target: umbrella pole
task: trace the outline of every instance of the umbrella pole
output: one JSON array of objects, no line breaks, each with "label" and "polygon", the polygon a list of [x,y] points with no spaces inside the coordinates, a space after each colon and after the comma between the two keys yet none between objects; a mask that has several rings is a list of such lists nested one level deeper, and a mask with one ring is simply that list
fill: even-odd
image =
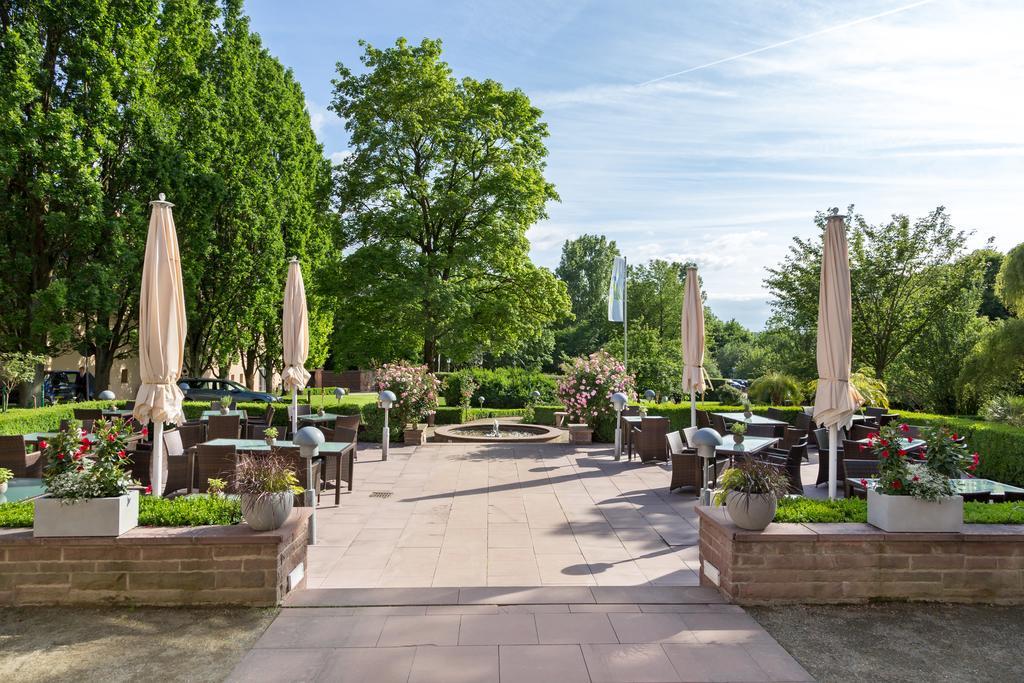
[{"label": "umbrella pole", "polygon": [[836,425],[829,426],[829,450],[828,454],[829,460],[829,474],[828,491],[829,499],[835,499],[837,486],[837,451],[838,429]]},{"label": "umbrella pole", "polygon": [[691,427],[697,427],[696,409],[695,390],[691,388],[690,393],[690,405]]},{"label": "umbrella pole", "polygon": [[161,497],[165,486],[163,475],[164,468],[163,464],[164,452],[164,446],[162,438],[164,429],[164,424],[162,420],[159,420],[154,423],[152,452],[150,474],[152,493],[153,497]]},{"label": "umbrella pole", "polygon": [[293,386],[292,395],[292,434],[293,440],[298,430],[298,420],[297,409],[298,405],[297,394],[297,387]]}]

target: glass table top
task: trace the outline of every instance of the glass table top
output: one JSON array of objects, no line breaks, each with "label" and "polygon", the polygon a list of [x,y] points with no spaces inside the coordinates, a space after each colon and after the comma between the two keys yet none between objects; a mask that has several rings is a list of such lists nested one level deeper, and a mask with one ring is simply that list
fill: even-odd
[{"label": "glass table top", "polygon": [[46,492],[41,479],[27,478],[14,478],[8,482],[8,487],[6,492],[0,495],[0,504],[20,501],[40,496]]}]

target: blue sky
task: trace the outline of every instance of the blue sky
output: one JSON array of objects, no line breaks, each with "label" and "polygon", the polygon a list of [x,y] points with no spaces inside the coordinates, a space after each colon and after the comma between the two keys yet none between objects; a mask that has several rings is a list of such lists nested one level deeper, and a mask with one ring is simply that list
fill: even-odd
[{"label": "blue sky", "polygon": [[[1024,239],[1024,48],[1024,2],[1011,1],[793,2],[769,0],[732,2],[535,0],[426,2],[356,2],[249,0],[247,10],[267,46],[302,82],[313,121],[326,152],[338,160],[348,147],[343,122],[327,110],[336,61],[357,68],[360,38],[384,47],[401,35],[417,42],[424,37],[439,37],[455,74],[496,80],[525,91],[542,110],[550,129],[548,175],[562,199],[549,207],[550,218],[529,230],[534,261],[554,268],[563,240],[588,232],[608,234],[634,263],[652,258],[693,259],[700,265],[710,304],[717,314],[759,329],[769,313],[762,282],[765,267],[779,263],[793,235],[812,235],[815,210],[852,204],[871,221],[879,223],[895,212],[919,216],[939,205],[947,206],[958,226],[976,231],[975,244],[991,237],[1004,250]],[[784,44],[736,59],[729,58],[780,43]],[[722,59],[727,61],[666,78]]]}]

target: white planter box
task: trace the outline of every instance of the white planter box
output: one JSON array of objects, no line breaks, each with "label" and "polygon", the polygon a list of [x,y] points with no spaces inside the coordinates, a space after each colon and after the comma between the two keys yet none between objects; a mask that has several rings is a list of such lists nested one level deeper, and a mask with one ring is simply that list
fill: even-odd
[{"label": "white planter box", "polygon": [[888,532],[960,532],[963,524],[963,498],[957,495],[934,501],[929,501],[909,496],[892,496],[879,493],[869,488],[867,497],[868,505],[868,523]]},{"label": "white planter box", "polygon": [[117,537],[138,526],[139,502],[139,491],[131,491],[124,496],[73,501],[65,501],[47,496],[35,500],[34,506],[35,514],[33,533],[34,537],[96,536]]}]

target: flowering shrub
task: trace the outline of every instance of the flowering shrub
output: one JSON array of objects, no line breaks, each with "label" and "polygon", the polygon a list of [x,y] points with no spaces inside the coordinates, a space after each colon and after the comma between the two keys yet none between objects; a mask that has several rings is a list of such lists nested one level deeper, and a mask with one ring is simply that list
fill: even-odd
[{"label": "flowering shrub", "polygon": [[977,453],[972,461],[967,455],[965,446],[956,442],[956,435],[950,435],[942,429],[929,430],[926,447],[919,454],[924,463],[912,463],[908,461],[906,448],[910,428],[905,424],[891,423],[868,437],[869,444],[865,448],[873,453],[879,460],[879,478],[877,490],[886,495],[912,496],[928,500],[935,500],[956,493],[951,479],[961,476],[961,465],[973,470],[977,462]]},{"label": "flowering shrub", "polygon": [[593,427],[603,417],[613,418],[614,410],[610,401],[611,394],[624,391],[631,400],[635,399],[634,378],[626,373],[625,366],[605,351],[598,351],[587,357],[579,357],[561,365],[563,376],[557,388],[557,396],[564,406],[571,422],[585,422]]},{"label": "flowering shrub", "polygon": [[127,451],[127,438],[131,431],[127,423],[119,418],[112,421],[97,420],[91,440],[79,427],[60,432],[51,442],[42,441],[39,445],[47,463],[43,476],[46,489],[52,497],[72,500],[119,496],[126,494],[131,486],[135,483],[124,469],[130,462]]},{"label": "flowering shrub", "polygon": [[395,394],[396,400],[391,410],[391,416],[395,426],[402,426],[423,420],[428,412],[437,408],[438,403],[437,399],[440,383],[425,365],[414,365],[404,362],[383,365],[376,371],[377,391],[390,390]]}]

